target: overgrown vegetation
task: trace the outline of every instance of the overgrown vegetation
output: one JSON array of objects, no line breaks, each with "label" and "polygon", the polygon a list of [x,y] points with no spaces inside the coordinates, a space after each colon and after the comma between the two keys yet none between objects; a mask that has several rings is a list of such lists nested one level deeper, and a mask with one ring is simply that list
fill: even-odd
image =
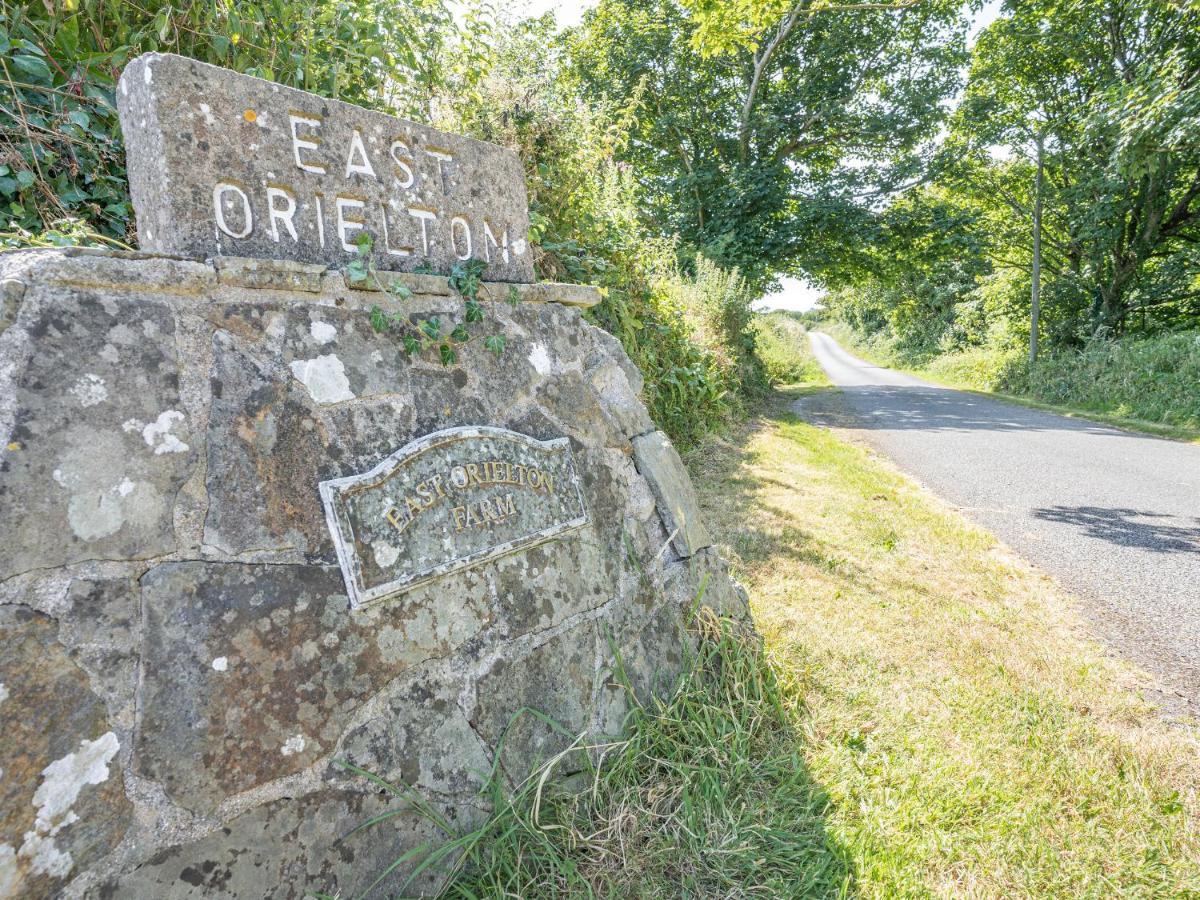
[{"label": "overgrown vegetation", "polygon": [[[645,399],[655,420],[683,447],[739,416],[746,400],[760,396],[768,386],[754,352],[750,304],[760,293],[732,269],[722,269],[682,250],[678,238],[650,227],[644,214],[644,186],[619,156],[629,139],[630,113],[607,101],[581,102],[562,38],[550,17],[514,23],[472,6],[457,23],[444,0],[345,2],[341,0],[276,0],[272,3],[4,4],[0,9],[0,53],[21,75],[0,80],[0,106],[11,113],[12,127],[0,133],[0,194],[6,204],[4,242],[10,245],[134,241],[113,92],[121,68],[133,55],[150,50],[170,51],[512,146],[526,163],[537,270],[545,278],[595,284],[605,289],[605,301],[589,316],[619,338],[646,377]],[[375,326],[398,331],[410,353],[429,343],[449,365],[479,309],[468,303],[467,320],[453,328],[428,320],[411,328],[376,315]],[[491,335],[489,350],[501,352],[503,335]]]},{"label": "overgrown vegetation", "polygon": [[820,383],[824,376],[809,348],[807,330],[796,315],[781,311],[776,311],[756,318],[754,325],[757,351],[767,377],[773,384],[790,385],[804,382]]}]

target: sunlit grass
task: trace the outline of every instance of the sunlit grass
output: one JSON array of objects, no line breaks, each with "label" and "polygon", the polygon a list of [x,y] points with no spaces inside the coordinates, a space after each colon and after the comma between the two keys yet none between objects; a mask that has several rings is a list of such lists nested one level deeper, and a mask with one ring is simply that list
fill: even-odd
[{"label": "sunlit grass", "polygon": [[691,459],[709,524],[750,590],[755,617],[774,666],[794,676],[803,757],[811,775],[832,800],[825,827],[851,861],[856,892],[874,896],[1185,896],[1200,891],[1200,751],[1193,726],[1166,723],[1137,693],[1138,675],[1108,660],[1084,633],[1068,601],[1050,580],[1008,555],[989,535],[967,523],[869,452],[777,410],[736,442],[713,443]]}]

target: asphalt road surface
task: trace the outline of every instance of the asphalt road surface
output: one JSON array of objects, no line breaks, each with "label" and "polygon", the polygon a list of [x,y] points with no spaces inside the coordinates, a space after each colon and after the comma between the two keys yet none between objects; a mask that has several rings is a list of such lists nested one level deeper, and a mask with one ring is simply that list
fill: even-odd
[{"label": "asphalt road surface", "polygon": [[818,360],[838,389],[798,400],[796,413],[815,423],[847,430],[889,456],[897,465],[1052,576],[1084,602],[1085,611],[1099,637],[1158,679],[1161,699],[1174,712],[1200,713],[1200,445],[1159,439],[937,386],[912,376],[875,366],[850,355],[826,334],[810,334]]}]

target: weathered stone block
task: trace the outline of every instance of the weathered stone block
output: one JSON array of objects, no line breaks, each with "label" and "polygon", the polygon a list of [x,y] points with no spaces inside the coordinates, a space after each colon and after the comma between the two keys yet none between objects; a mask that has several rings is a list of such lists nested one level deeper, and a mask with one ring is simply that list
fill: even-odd
[{"label": "weathered stone block", "polygon": [[357,256],[356,238],[368,231],[376,237],[372,261],[381,270],[407,270],[426,264],[445,274],[460,259],[485,260],[490,280],[533,282],[526,193],[521,163],[512,151],[170,54],[149,53],[130,61],[122,74],[117,93],[140,246],[146,250],[203,258],[225,256],[280,258],[342,266]]},{"label": "weathered stone block", "polygon": [[0,450],[0,497],[5,509],[5,539],[0,542],[0,579],[32,569],[91,559],[148,558],[174,550],[173,502],[195,461],[193,426],[181,401],[174,312],[164,299],[129,295],[119,300],[98,290],[71,289],[58,293],[51,302],[43,298],[24,302],[16,325],[0,336],[0,430],[8,434]]},{"label": "weathered stone block", "polygon": [[[365,821],[403,806],[403,801],[386,794],[326,790],[306,797],[274,801],[235,818],[224,827],[199,840],[165,848],[131,871],[108,880],[88,895],[96,900],[202,900],[262,898],[266,900],[300,900],[321,892],[328,896],[360,897],[389,865],[411,850],[424,846],[435,847],[445,836],[436,825],[412,810],[402,811],[374,827],[352,834]],[[424,855],[419,854],[407,864],[400,866],[376,888],[377,896],[422,896],[435,892],[445,872],[434,867],[409,880]],[[470,805],[443,809],[451,826],[469,828],[479,815]]]},{"label": "weathered stone block", "polygon": [[638,470],[647,479],[653,492],[664,524],[672,538],[673,547],[681,557],[687,557],[712,544],[711,540],[702,522],[697,501],[690,480],[678,454],[664,433],[658,431],[633,438],[633,447]]},{"label": "weathered stone block", "polygon": [[57,627],[52,619],[23,607],[0,607],[0,726],[3,736],[0,752],[0,897],[52,896],[66,881],[116,847],[130,822],[132,808],[125,796],[119,758],[120,742],[108,720],[103,702],[91,691],[86,674],[72,662],[57,640]]},{"label": "weathered stone block", "polygon": [[[737,618],[746,603],[694,521],[686,472],[652,428],[637,395],[641,378],[613,338],[587,324],[545,284],[542,303],[492,303],[454,365],[443,367],[429,354],[407,355],[396,332],[374,333],[370,307],[457,323],[463,304],[436,276],[412,276],[428,289],[405,301],[346,287],[340,276],[261,261],[210,264],[138,254],[68,251],[0,253],[0,277],[21,285],[15,322],[0,336],[0,516],[21,524],[0,549],[0,678],[9,692],[0,709],[13,749],[0,749],[0,878],[19,878],[24,893],[96,897],[296,897],[318,890],[355,895],[404,852],[446,836],[410,814],[346,839],[344,835],[394,802],[335,764],[346,758],[437,803],[454,826],[481,816],[479,788],[499,753],[502,775],[521,777],[582,735],[584,744],[618,729],[630,707],[616,674],[617,655],[639,699],[663,696],[686,664],[686,616],[704,583],[703,602]],[[547,442],[567,438],[587,523],[351,611],[318,490],[320,481],[363,474],[412,440],[449,427],[488,425]],[[38,831],[36,794],[48,766],[69,757],[85,762],[90,774],[69,807],[80,819]],[[71,525],[71,497],[95,489],[83,523],[119,504],[118,530],[84,540]],[[508,339],[499,359],[481,344],[494,331]],[[556,770],[565,774],[585,762],[571,753]],[[410,894],[433,890],[433,877],[406,888]],[[676,552],[663,552],[678,521]],[[403,874],[384,889],[399,892]]]},{"label": "weathered stone block", "polygon": [[349,610],[340,573],[332,567],[190,563],[168,563],[151,569],[142,579],[146,626],[142,655],[147,672],[162,673],[145,684],[134,765],[140,775],[162,782],[175,801],[193,810],[212,811],[224,797],[299,771],[332,750],[355,709],[406,669],[428,658],[445,655],[485,626],[491,615],[483,600],[461,583],[458,601],[441,605],[425,603],[380,614],[379,608],[352,615]]}]

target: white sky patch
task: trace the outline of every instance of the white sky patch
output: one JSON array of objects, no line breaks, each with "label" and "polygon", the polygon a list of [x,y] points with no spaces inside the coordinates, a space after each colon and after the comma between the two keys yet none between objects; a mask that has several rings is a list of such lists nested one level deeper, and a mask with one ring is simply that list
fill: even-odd
[{"label": "white sky patch", "polygon": [[224,655],[213,659],[210,666],[217,672],[225,672],[228,668],[228,659]]},{"label": "white sky patch", "polygon": [[784,310],[803,312],[816,308],[826,293],[806,280],[786,277],[780,281],[780,289],[777,293],[766,295],[754,303],[754,310],[759,311]]}]

